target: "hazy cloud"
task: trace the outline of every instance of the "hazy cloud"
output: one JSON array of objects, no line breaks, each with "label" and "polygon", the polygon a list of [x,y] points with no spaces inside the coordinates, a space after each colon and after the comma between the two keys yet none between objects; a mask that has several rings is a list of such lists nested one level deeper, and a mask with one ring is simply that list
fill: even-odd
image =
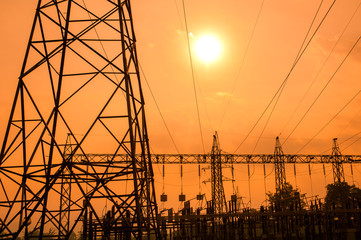
[{"label": "hazy cloud", "polygon": [[[331,38],[327,38],[321,35],[322,36],[318,36],[315,40],[317,47],[325,54],[329,54],[329,53],[333,48],[337,41],[339,37],[340,36],[336,35],[335,36]],[[350,50],[357,40],[357,38],[348,38],[342,37],[337,44],[332,54],[336,54],[342,56],[346,56]],[[349,57],[354,61],[361,61],[361,41],[360,39],[358,43],[355,47],[351,53]]]}]

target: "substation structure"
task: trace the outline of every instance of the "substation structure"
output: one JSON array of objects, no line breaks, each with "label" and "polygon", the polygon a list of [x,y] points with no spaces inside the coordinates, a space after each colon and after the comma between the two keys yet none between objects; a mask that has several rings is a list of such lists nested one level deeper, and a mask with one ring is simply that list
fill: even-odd
[{"label": "substation structure", "polygon": [[[164,239],[358,239],[361,234],[361,199],[355,198],[348,199],[346,205],[330,206],[326,205],[321,199],[307,200],[300,197],[293,199],[282,199],[268,206],[262,206],[259,210],[242,207],[242,198],[233,194],[230,201],[226,202],[223,185],[224,176],[222,174],[222,167],[231,167],[235,164],[275,164],[275,179],[276,193],[281,194],[284,189],[286,183],[285,164],[332,164],[334,183],[341,183],[345,181],[343,164],[361,164],[361,155],[342,155],[337,144],[337,139],[333,139],[332,154],[326,155],[284,154],[278,136],[276,141],[274,154],[231,154],[223,153],[220,147],[217,132],[213,138],[213,145],[210,154],[151,154],[151,163],[163,165],[163,175],[165,165],[172,164],[177,164],[181,166],[181,178],[182,176],[182,164],[199,165],[210,165],[211,173],[211,200],[206,202],[206,207],[192,208],[183,191],[179,196],[179,201],[184,203],[182,208],[178,213],[171,209],[163,209],[158,215],[158,222],[161,230],[161,234]],[[86,155],[73,155],[73,162],[82,162],[82,159],[88,159],[95,162],[106,162],[110,159],[116,162],[128,162],[130,157],[125,155],[93,154]],[[160,196],[160,202],[167,202],[167,195],[163,192]],[[204,201],[204,194],[199,193],[195,198],[199,201]],[[96,232],[95,228],[92,234]],[[108,217],[113,214],[109,213]]]}]

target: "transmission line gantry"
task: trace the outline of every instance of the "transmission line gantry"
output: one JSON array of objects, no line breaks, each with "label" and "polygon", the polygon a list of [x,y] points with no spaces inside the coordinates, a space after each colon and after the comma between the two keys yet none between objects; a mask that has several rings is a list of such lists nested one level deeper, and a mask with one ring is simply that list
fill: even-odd
[{"label": "transmission line gantry", "polygon": [[[0,154],[0,239],[36,238],[69,239],[72,233],[82,231],[81,239],[92,239],[94,229],[101,233],[103,239],[124,238],[138,239],[147,238],[160,239],[158,224],[153,175],[145,117],[144,100],[141,86],[130,0],[97,0],[39,0],[29,40]],[[105,151],[109,153],[105,161],[96,161],[88,154]],[[84,156],[81,161],[75,162],[77,153]],[[118,161],[117,154],[127,156]],[[64,147],[71,139],[71,147]]]}]

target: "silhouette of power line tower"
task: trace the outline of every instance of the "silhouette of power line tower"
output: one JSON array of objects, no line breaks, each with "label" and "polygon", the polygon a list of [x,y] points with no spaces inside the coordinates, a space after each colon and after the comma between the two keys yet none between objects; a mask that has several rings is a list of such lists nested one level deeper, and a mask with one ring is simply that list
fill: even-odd
[{"label": "silhouette of power line tower", "polygon": [[211,192],[214,210],[214,213],[219,214],[217,213],[222,213],[227,212],[227,207],[224,190],[223,183],[222,165],[221,156],[221,150],[218,135],[216,131],[213,137],[213,143],[211,153]]},{"label": "silhouette of power line tower", "polygon": [[[83,240],[91,238],[96,234],[104,239],[119,238],[160,238],[157,221],[157,212],[144,106],[144,101],[140,79],[130,2],[129,0],[102,0],[98,1],[80,0],[39,0],[29,40],[0,154],[0,237],[12,239],[23,236],[27,239],[36,236],[41,239],[45,236],[66,239],[76,232],[81,231]],[[87,157],[90,152],[108,152],[113,153],[105,159],[95,159]],[[72,157],[76,154],[83,154],[85,157],[77,161]],[[117,154],[127,154],[126,158],[118,159]]]},{"label": "silhouette of power line tower", "polygon": [[275,174],[275,188],[277,193],[283,192],[282,191],[284,187],[286,182],[285,164],[284,155],[282,148],[282,145],[280,144],[279,137],[276,137],[276,141],[274,154]]},{"label": "silhouette of power line tower", "polygon": [[343,165],[343,158],[337,142],[337,138],[334,138],[333,140],[332,153],[334,160],[332,163],[333,174],[334,182],[335,183],[345,182],[345,179]]}]

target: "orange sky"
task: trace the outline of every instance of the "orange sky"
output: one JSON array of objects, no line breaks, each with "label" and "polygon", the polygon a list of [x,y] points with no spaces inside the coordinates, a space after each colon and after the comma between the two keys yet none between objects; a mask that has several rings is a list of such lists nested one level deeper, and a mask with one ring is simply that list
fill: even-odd
[{"label": "orange sky", "polygon": [[[319,1],[308,0],[282,1],[265,1],[258,23],[246,55],[245,53],[262,1],[240,1],[236,0],[224,1],[206,0],[193,1],[185,0],[189,31],[196,37],[190,39],[192,47],[196,38],[205,34],[211,34],[218,38],[222,45],[223,50],[219,59],[206,65],[193,54],[193,60],[200,112],[200,118],[206,152],[210,150],[214,131],[218,131],[222,149],[227,152],[233,153],[251,129],[288,73],[319,4]],[[138,44],[138,58],[172,135],[181,153],[203,153],[194,95],[191,71],[186,40],[182,1],[156,1],[137,0],[132,2],[133,14]],[[331,50],[360,3],[359,0],[336,1],[330,13],[293,71],[256,149],[255,144],[270,113],[269,109],[242,146],[238,149],[237,153],[253,153],[273,153],[275,136],[280,135],[280,140],[287,137],[299,120],[337,68],[352,46],[361,34],[361,8],[357,12],[319,75],[315,78]],[[2,140],[28,39],[37,1],[33,0],[0,1],[0,29],[2,33],[0,48],[0,137]],[[290,137],[283,147],[285,153],[295,153],[335,115],[361,88],[361,43],[359,43],[333,78],[327,88],[301,124]],[[300,152],[318,154],[330,149],[333,137],[338,137],[340,143],[359,132],[361,124],[361,94],[305,148]],[[146,100],[147,122],[152,151],[156,153],[177,153],[165,128],[146,84],[142,83]],[[344,154],[360,154],[361,140],[347,148],[360,134],[341,145],[341,150],[345,149]],[[317,26],[332,1],[327,0],[324,4],[316,21]],[[291,119],[290,118],[311,83],[315,79],[314,84],[309,93]],[[263,188],[263,178],[254,182]],[[247,169],[243,167],[238,174],[243,176]],[[241,69],[241,62],[244,57],[244,63]]]}]

